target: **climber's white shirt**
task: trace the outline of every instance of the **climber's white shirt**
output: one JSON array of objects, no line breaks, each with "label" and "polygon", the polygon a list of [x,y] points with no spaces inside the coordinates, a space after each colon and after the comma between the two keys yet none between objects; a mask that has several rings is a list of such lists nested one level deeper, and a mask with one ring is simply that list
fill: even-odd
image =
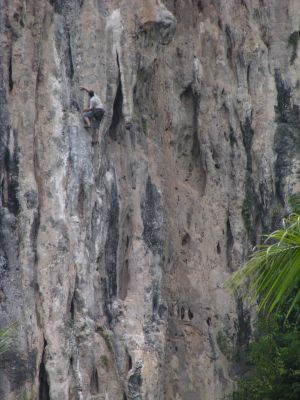
[{"label": "climber's white shirt", "polygon": [[99,108],[103,109],[103,105],[100,99],[97,95],[93,94],[95,95],[90,99],[90,109]]}]

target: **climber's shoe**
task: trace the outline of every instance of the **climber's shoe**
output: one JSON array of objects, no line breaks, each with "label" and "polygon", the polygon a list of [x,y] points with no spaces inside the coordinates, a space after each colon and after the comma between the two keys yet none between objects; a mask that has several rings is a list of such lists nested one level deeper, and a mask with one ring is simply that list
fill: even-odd
[{"label": "climber's shoe", "polygon": [[91,128],[91,125],[84,125],[84,128],[87,129]]}]

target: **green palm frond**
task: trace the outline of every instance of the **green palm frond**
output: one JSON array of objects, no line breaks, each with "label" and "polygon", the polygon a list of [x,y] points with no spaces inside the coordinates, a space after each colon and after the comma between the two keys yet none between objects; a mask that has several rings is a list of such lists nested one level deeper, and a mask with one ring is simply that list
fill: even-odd
[{"label": "green palm frond", "polygon": [[12,345],[14,343],[15,331],[18,325],[18,323],[16,322],[6,327],[0,329],[0,355],[6,352]]},{"label": "green palm frond", "polygon": [[258,302],[259,309],[267,313],[270,313],[283,306],[289,297],[293,297],[291,305],[288,311],[288,316],[300,299],[300,214],[291,214],[288,218],[283,221],[283,228],[275,231],[265,237],[265,243],[257,246],[249,261],[239,270],[234,273],[230,281],[230,285],[235,289],[243,289],[246,298],[253,300]]}]

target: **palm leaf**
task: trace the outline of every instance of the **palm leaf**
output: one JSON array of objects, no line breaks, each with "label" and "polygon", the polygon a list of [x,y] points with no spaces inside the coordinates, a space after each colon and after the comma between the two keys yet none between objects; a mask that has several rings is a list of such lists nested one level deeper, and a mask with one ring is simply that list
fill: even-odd
[{"label": "palm leaf", "polygon": [[9,350],[9,349],[12,345],[14,342],[15,331],[18,325],[18,323],[16,322],[6,327],[0,329],[0,355],[4,353]]},{"label": "palm leaf", "polygon": [[293,296],[291,305],[288,311],[288,316],[300,300],[300,215],[296,214],[291,214],[287,219],[283,220],[283,228],[279,229],[264,237],[266,241],[261,245],[257,246],[249,260],[244,266],[233,274],[230,281],[230,285],[236,290],[242,290],[246,299],[258,302],[259,309],[269,314],[273,312],[284,305],[289,296]]}]

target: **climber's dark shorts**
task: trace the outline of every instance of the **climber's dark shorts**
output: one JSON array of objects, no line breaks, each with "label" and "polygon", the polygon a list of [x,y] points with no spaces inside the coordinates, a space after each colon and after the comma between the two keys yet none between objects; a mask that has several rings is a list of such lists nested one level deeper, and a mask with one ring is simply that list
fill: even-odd
[{"label": "climber's dark shorts", "polygon": [[83,113],[83,116],[86,117],[90,118],[94,118],[98,121],[101,121],[105,112],[104,110],[100,108],[97,108]]}]

